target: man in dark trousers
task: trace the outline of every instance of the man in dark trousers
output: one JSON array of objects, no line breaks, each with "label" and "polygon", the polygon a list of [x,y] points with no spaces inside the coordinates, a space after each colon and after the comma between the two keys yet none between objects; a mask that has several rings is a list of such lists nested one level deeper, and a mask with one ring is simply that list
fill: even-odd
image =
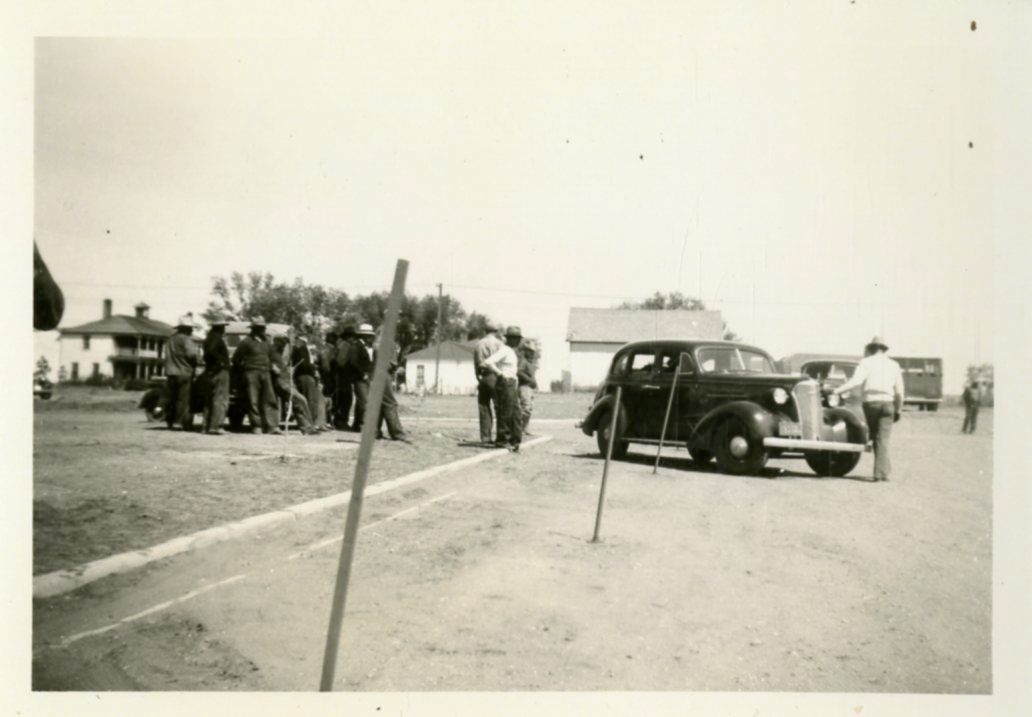
[{"label": "man in dark trousers", "polygon": [[371,324],[363,323],[355,331],[355,338],[351,343],[348,355],[348,374],[354,393],[355,414],[352,431],[361,431],[368,398],[370,382],[374,365],[372,346],[375,334]]},{"label": "man in dark trousers", "polygon": [[165,417],[169,430],[177,423],[184,431],[192,428],[193,416],[191,405],[191,393],[194,371],[198,361],[197,348],[192,338],[193,325],[192,318],[188,315],[183,315],[178,321],[174,333],[167,343],[165,349],[165,371],[169,397]]},{"label": "man in dark trousers", "polygon": [[218,317],[211,322],[210,330],[203,343],[203,359],[208,380],[208,389],[205,397],[204,432],[209,435],[219,435],[223,433],[222,428],[228,407],[229,397],[231,363],[228,348],[224,338],[227,321],[224,317]]},{"label": "man in dark trousers", "polygon": [[[389,439],[411,443],[401,423],[398,411],[398,404],[394,389],[395,378],[400,365],[397,359],[397,349],[392,347],[391,355],[388,365],[388,377],[385,387],[377,427],[377,439],[384,438],[383,427],[386,422]],[[375,366],[375,358],[378,352],[385,349],[380,345],[374,351],[373,365]]]},{"label": "man in dark trousers", "polygon": [[977,420],[981,399],[981,386],[978,380],[972,379],[965,386],[962,397],[965,408],[965,416],[962,428],[962,433],[971,434],[975,432],[977,424]]},{"label": "man in dark trousers", "polygon": [[515,350],[522,341],[522,334],[519,327],[513,326],[506,330],[506,343],[493,354],[483,360],[482,368],[496,374],[497,418],[497,431],[495,446],[499,448],[507,448],[514,453],[519,451],[522,439],[522,423],[518,399],[518,358]]},{"label": "man in dark trousers", "polygon": [[353,324],[347,323],[339,330],[335,353],[333,359],[335,382],[333,421],[335,427],[340,430],[359,430],[356,426],[360,426],[361,421],[356,414],[356,422],[349,427],[349,414],[353,403],[354,383],[354,372],[351,366],[351,357],[352,349],[359,343],[355,337],[355,328]]},{"label": "man in dark trousers", "polygon": [[498,336],[501,330],[496,324],[491,324],[486,335],[477,342],[474,349],[474,368],[477,381],[477,397],[480,437],[480,442],[485,445],[494,442],[494,414],[498,414],[497,395],[497,373],[483,368],[483,362],[505,345]]},{"label": "man in dark trousers", "polygon": [[318,370],[320,379],[322,383],[322,391],[326,406],[323,429],[333,429],[333,417],[336,407],[334,398],[336,389],[336,380],[334,359],[338,337],[336,332],[331,331],[326,334],[325,343],[318,355]]},{"label": "man in dark trousers", "polygon": [[319,384],[317,367],[306,339],[302,336],[296,336],[292,342],[291,360],[295,385],[307,401],[313,427],[318,431],[323,431],[326,423],[325,408]]},{"label": "man in dark trousers", "polygon": [[233,367],[242,373],[247,399],[247,412],[252,434],[261,432],[276,434],[282,433],[278,427],[278,407],[271,380],[271,348],[266,336],[266,323],[263,317],[257,315],[251,320],[251,334],[243,339],[233,355]]}]

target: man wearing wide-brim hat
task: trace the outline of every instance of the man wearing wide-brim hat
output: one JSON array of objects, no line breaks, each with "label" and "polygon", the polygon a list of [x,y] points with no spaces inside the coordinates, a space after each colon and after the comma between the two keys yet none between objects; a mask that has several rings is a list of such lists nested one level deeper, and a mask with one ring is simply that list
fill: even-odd
[{"label": "man wearing wide-brim hat", "polygon": [[368,402],[369,388],[374,365],[373,351],[372,347],[375,331],[369,323],[362,323],[354,330],[355,338],[351,341],[348,352],[346,375],[353,389],[355,413],[351,430],[361,431],[363,423],[366,406]]},{"label": "man wearing wide-brim hat", "polygon": [[865,346],[865,357],[859,363],[852,377],[834,390],[836,394],[843,394],[854,388],[863,386],[863,409],[874,448],[874,466],[873,477],[875,481],[887,481],[891,468],[889,450],[892,425],[900,420],[904,396],[904,387],[901,368],[897,362],[887,356],[888,346],[882,338],[876,336]]},{"label": "man wearing wide-brim hat", "polygon": [[191,393],[194,371],[198,361],[197,347],[192,338],[194,323],[191,315],[187,314],[179,318],[175,327],[175,332],[168,341],[165,348],[165,371],[169,397],[165,416],[167,428],[172,429],[174,425],[179,425],[184,431],[192,428],[193,416],[191,405]]},{"label": "man wearing wide-brim hat", "polygon": [[487,327],[487,333],[475,344],[473,360],[475,374],[477,381],[477,399],[480,439],[481,444],[489,444],[494,441],[495,417],[498,413],[497,390],[497,373],[485,368],[482,363],[505,345],[499,336],[505,329],[494,322]]},{"label": "man wearing wide-brim hat", "polygon": [[224,337],[229,318],[223,315],[216,315],[211,319],[209,331],[203,343],[203,358],[207,380],[203,429],[206,434],[213,435],[223,434],[222,428],[228,408],[229,398],[231,362],[227,344]]},{"label": "man wearing wide-brim hat", "polygon": [[252,433],[281,433],[279,426],[278,405],[271,381],[271,346],[266,337],[266,322],[262,316],[254,316],[250,322],[251,333],[241,341],[232,358],[233,368],[241,375],[246,397],[247,412]]}]

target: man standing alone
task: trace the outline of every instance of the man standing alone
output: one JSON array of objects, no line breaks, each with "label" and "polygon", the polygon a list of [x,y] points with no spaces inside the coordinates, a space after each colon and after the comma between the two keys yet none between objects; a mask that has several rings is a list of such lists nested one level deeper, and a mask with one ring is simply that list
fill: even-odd
[{"label": "man standing alone", "polygon": [[499,337],[499,328],[493,324],[489,328],[487,334],[476,343],[474,351],[474,368],[477,380],[477,397],[480,437],[480,443],[489,444],[493,441],[494,416],[491,411],[494,403],[494,414],[498,414],[498,405],[496,395],[497,373],[486,369],[483,365],[484,361],[505,346]]},{"label": "man standing alone", "polygon": [[863,410],[874,446],[874,481],[887,481],[890,470],[889,448],[892,425],[900,420],[904,396],[904,384],[899,364],[887,356],[888,347],[880,338],[874,337],[865,348],[865,358],[860,361],[853,377],[834,390],[838,396],[857,386],[863,386]]},{"label": "man standing alone", "polygon": [[210,330],[203,343],[203,358],[208,379],[208,391],[206,396],[204,418],[204,433],[211,435],[220,435],[228,407],[231,363],[227,345],[224,338],[227,320],[221,316],[211,322]]},{"label": "man standing alone", "polygon": [[194,369],[198,362],[197,349],[192,337],[193,325],[190,315],[183,315],[178,321],[175,332],[166,344],[165,367],[166,378],[169,394],[169,398],[166,414],[166,424],[170,430],[177,423],[184,431],[192,429],[193,414],[191,407],[191,391],[193,380]]},{"label": "man standing alone", "polygon": [[271,380],[271,350],[265,334],[266,324],[263,317],[255,316],[251,323],[251,334],[243,339],[233,355],[233,367],[242,372],[247,398],[247,411],[252,433],[264,432],[277,434],[281,433],[278,427],[278,407]]},{"label": "man standing alone", "polygon": [[514,452],[519,452],[522,436],[522,424],[518,399],[518,360],[515,349],[522,339],[520,328],[513,326],[506,330],[506,344],[482,362],[482,367],[496,375],[497,417],[497,434],[495,444],[497,448],[505,447]]},{"label": "man standing alone", "polygon": [[965,408],[965,416],[962,428],[962,433],[968,434],[972,434],[976,431],[978,413],[980,408],[981,394],[980,382],[976,379],[972,379],[965,386],[962,398]]}]

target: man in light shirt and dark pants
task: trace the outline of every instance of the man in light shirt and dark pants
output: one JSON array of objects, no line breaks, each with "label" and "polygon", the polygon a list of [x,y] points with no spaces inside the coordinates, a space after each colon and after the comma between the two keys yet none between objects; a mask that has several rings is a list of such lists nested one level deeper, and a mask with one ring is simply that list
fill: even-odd
[{"label": "man in light shirt and dark pants", "polygon": [[887,481],[890,470],[889,448],[892,425],[900,420],[904,394],[902,371],[898,363],[887,356],[888,346],[876,336],[865,348],[865,358],[861,360],[852,378],[835,389],[835,393],[840,395],[858,386],[863,386],[863,409],[874,448],[874,481]]},{"label": "man in light shirt and dark pants", "polygon": [[495,353],[484,359],[481,365],[483,369],[496,375],[497,427],[496,447],[505,447],[514,453],[519,451],[522,435],[522,424],[518,396],[518,358],[514,349],[519,346],[522,339],[520,327],[511,326],[506,331],[506,344],[501,346]]},{"label": "man in light shirt and dark pants", "polygon": [[[504,346],[499,336],[500,329],[492,323],[486,335],[477,342],[474,351],[474,368],[477,381],[477,397],[480,439],[481,443],[488,444],[492,443],[495,414],[499,414],[497,396],[497,373],[483,368],[483,362]],[[491,411],[494,404],[494,412]]]}]

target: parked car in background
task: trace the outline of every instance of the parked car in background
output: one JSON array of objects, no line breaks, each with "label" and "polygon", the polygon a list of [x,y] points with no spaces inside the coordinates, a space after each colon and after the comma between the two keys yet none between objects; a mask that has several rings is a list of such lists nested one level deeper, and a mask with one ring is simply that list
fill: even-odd
[{"label": "parked car in background", "polygon": [[927,357],[903,357],[893,356],[903,371],[905,398],[905,405],[918,406],[921,410],[932,411],[938,410],[943,397],[943,371],[941,358]]},{"label": "parked car in background", "polygon": [[53,392],[53,384],[47,379],[34,378],[33,385],[33,396],[45,400],[50,399]]},{"label": "parked car in background", "polygon": [[[163,420],[168,404],[168,392],[165,377],[152,380],[149,388],[141,398],[139,405],[144,411],[148,420]],[[242,427],[246,416],[246,396],[242,384],[242,377],[235,372],[231,373],[229,407],[226,415],[231,429],[238,430]],[[201,367],[195,377],[191,393],[191,408],[194,413],[203,413],[205,400],[208,390],[208,375]],[[240,343],[250,332],[250,323],[246,321],[235,321],[228,324],[225,331],[225,340],[231,357]],[[266,326],[266,335],[270,342],[277,336],[292,336],[292,329],[288,324],[271,323]],[[202,341],[194,339],[200,348]],[[203,363],[199,358],[199,366],[203,367]]]},{"label": "parked car in background", "polygon": [[[619,349],[585,419],[579,424],[586,435],[596,434],[598,449],[605,455],[609,442],[613,440],[613,457],[624,459],[631,443],[658,444],[676,374],[677,386],[663,444],[685,447],[696,462],[705,463],[715,459],[720,470],[732,474],[757,474],[771,457],[802,457],[814,472],[826,476],[843,476],[855,467],[867,445],[867,426],[859,415],[844,408],[822,406],[819,382],[798,374],[778,373],[773,359],[760,348],[736,342],[692,340],[661,340],[630,343]],[[620,407],[614,407],[617,386],[623,388]],[[609,435],[614,409],[617,416],[615,434]]]}]

